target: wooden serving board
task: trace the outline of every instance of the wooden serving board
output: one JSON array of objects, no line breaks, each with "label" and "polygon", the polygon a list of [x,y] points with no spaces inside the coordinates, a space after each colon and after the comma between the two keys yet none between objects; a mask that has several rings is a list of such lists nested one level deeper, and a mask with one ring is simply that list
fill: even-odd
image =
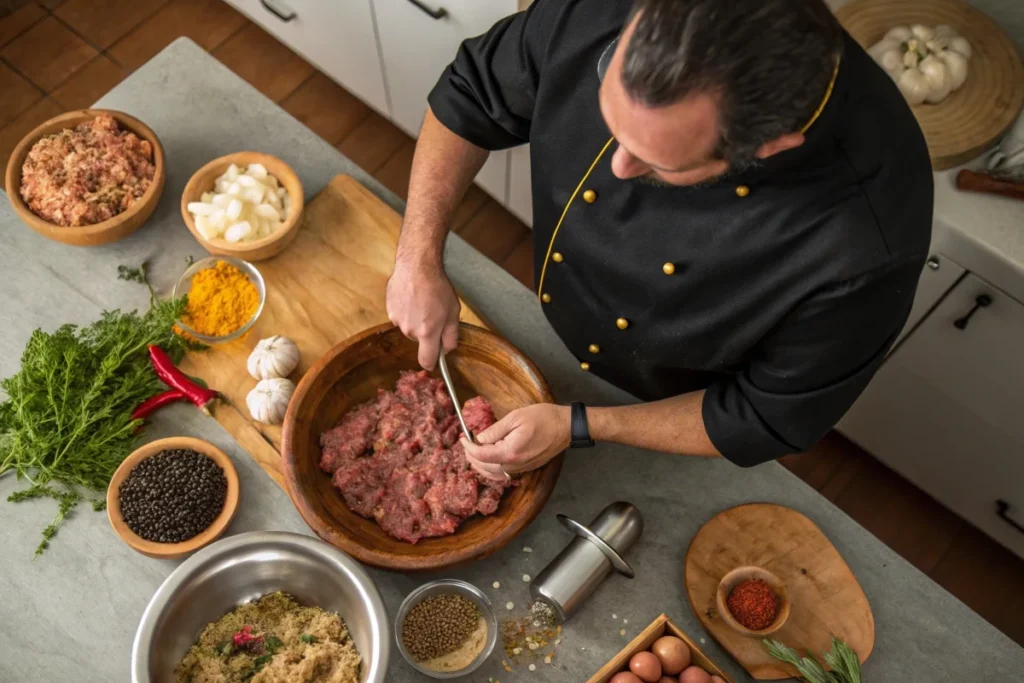
[{"label": "wooden serving board", "polygon": [[973,53],[968,65],[968,77],[963,86],[938,104],[923,104],[911,107],[926,138],[934,170],[944,170],[971,160],[990,147],[1010,129],[1024,105],[1024,67],[1013,43],[1005,32],[993,19],[964,0],[855,0],[837,10],[836,16],[851,35],[864,49],[874,45],[893,27],[921,24],[933,27],[944,23],[971,42]]},{"label": "wooden serving board", "polygon": [[[258,423],[250,417],[244,398],[257,382],[247,372],[247,358],[259,339],[278,334],[294,339],[301,352],[300,364],[290,377],[297,385],[305,372],[333,346],[366,329],[388,321],[385,309],[385,288],[392,269],[402,217],[347,174],[335,177],[305,208],[303,222],[292,244],[280,254],[257,265],[266,282],[267,297],[262,315],[246,336],[234,342],[188,355],[181,369],[202,379],[226,398],[214,409],[214,417],[282,488],[286,488],[281,466],[281,427]],[[479,326],[487,326],[464,302],[460,319]]]},{"label": "wooden serving board", "polygon": [[756,680],[773,680],[795,677],[795,670],[769,656],[760,639],[743,636],[730,628],[718,615],[715,596],[719,581],[729,571],[737,566],[753,565],[765,568],[785,582],[791,603],[791,613],[785,625],[770,637],[802,652],[808,650],[818,656],[830,650],[833,633],[857,652],[861,662],[865,662],[874,647],[875,635],[873,615],[863,590],[837,550],[811,520],[793,509],[771,504],[750,504],[729,509],[715,516],[700,529],[691,542],[685,562],[685,582],[691,605],[706,629]]}]

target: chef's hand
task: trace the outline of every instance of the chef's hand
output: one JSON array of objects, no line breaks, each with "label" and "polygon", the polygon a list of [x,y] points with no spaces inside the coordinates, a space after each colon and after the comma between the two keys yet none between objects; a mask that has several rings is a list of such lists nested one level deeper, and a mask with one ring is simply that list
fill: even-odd
[{"label": "chef's hand", "polygon": [[436,365],[441,349],[447,352],[455,349],[458,340],[460,303],[439,259],[437,260],[399,253],[392,276],[389,280],[386,293],[386,310],[389,318],[402,332],[406,337],[419,342],[418,361],[423,368],[430,370]]},{"label": "chef's hand", "polygon": [[492,426],[476,435],[477,444],[472,444],[463,439],[462,443],[471,466],[483,475],[491,478],[502,479],[501,466],[509,475],[541,467],[569,446],[571,439],[569,407],[550,404],[537,404],[513,411]]}]

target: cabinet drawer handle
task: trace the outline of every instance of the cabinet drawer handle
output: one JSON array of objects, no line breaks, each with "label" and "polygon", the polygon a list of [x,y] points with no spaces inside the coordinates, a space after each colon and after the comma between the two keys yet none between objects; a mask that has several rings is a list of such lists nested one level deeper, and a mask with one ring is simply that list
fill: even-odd
[{"label": "cabinet drawer handle", "polygon": [[436,20],[442,19],[448,15],[447,11],[444,7],[440,7],[435,10],[431,8],[419,0],[407,0],[412,4],[432,18]]},{"label": "cabinet drawer handle", "polygon": [[1010,504],[1006,501],[999,498],[996,502],[996,508],[998,516],[1017,530],[1024,533],[1024,526],[1010,517],[1009,513],[1010,509]]},{"label": "cabinet drawer handle", "polygon": [[972,316],[976,313],[978,309],[987,307],[993,302],[990,296],[986,294],[981,294],[975,300],[975,304],[966,315],[954,321],[954,325],[957,329],[964,330],[967,326]]},{"label": "cabinet drawer handle", "polygon": [[273,0],[260,0],[261,5],[268,11],[285,23],[289,22],[295,19],[298,15],[292,10],[287,10],[287,12],[283,12],[275,7],[272,3]]}]

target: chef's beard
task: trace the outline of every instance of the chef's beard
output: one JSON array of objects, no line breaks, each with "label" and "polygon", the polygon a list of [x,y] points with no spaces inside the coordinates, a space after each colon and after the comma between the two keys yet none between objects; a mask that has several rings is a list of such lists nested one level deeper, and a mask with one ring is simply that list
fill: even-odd
[{"label": "chef's beard", "polygon": [[634,180],[646,185],[659,188],[687,187],[697,189],[710,187],[731,179],[759,166],[757,158],[752,160],[737,164],[732,164],[725,173],[688,185],[677,185],[664,181],[653,172],[641,176],[637,176]]}]

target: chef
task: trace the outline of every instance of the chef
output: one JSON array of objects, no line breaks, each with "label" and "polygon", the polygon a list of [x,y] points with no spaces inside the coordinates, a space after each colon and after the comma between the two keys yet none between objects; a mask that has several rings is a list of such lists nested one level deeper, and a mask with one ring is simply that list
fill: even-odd
[{"label": "chef", "polygon": [[411,172],[408,206],[387,297],[388,317],[419,344],[419,362],[431,369],[442,351],[456,347],[459,303],[442,267],[442,245],[456,207],[490,151],[531,143],[536,301],[583,371],[593,373],[640,398],[641,403],[616,407],[539,404],[512,412],[466,446],[474,467],[499,477],[537,468],[565,449],[606,441],[683,455],[726,458],[743,467],[808,449],[839,420],[870,381],[907,319],[930,239],[933,186],[928,150],[915,118],[893,82],[845,32],[821,0],[535,0],[529,9],[500,21],[484,35],[465,41],[431,93]]}]

